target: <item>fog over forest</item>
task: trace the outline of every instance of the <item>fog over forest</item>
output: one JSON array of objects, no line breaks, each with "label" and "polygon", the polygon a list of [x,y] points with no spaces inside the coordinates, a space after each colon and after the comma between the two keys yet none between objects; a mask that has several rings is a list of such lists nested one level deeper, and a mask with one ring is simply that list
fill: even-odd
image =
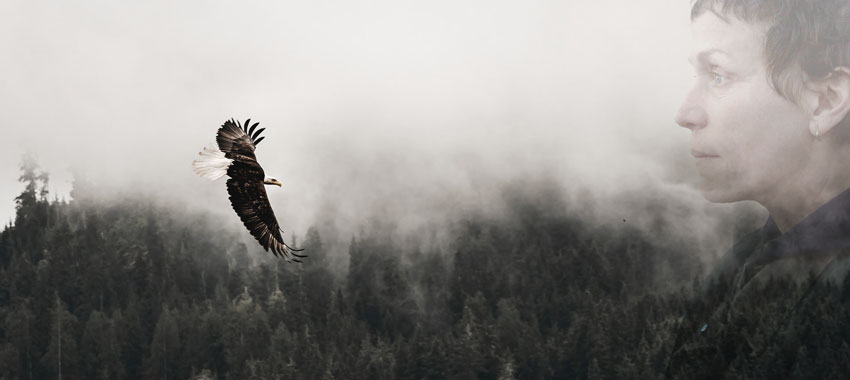
[{"label": "fog over forest", "polygon": [[673,124],[672,116],[689,83],[687,2],[652,1],[640,3],[610,0],[597,2],[441,1],[424,4],[383,1],[332,3],[260,2],[249,4],[199,2],[124,4],[103,1],[54,3],[11,0],[0,5],[0,45],[7,54],[0,67],[5,74],[0,89],[6,125],[0,147],[0,220],[12,221],[21,156],[30,151],[51,176],[50,189],[55,196],[67,199],[74,174],[86,177],[107,196],[145,193],[215,212],[232,221],[223,182],[210,183],[193,175],[189,165],[203,146],[213,141],[216,128],[227,118],[252,119],[267,128],[266,139],[257,152],[261,165],[284,182],[284,188],[271,190],[271,200],[288,233],[303,234],[309,226],[329,222],[342,231],[355,231],[371,218],[389,220],[401,230],[415,230],[471,210],[497,210],[501,184],[545,179],[560,184],[568,196],[585,195],[574,203],[606,223],[623,220],[642,224],[648,202],[673,198],[693,208],[682,225],[690,233],[714,234],[712,218],[731,212],[731,206],[708,205],[695,190],[695,177],[689,150],[689,132]]},{"label": "fog over forest", "polygon": [[[767,215],[753,203],[711,204],[700,195],[688,132],[672,119],[691,82],[689,1],[451,1],[171,2],[119,3],[102,0],[61,2],[11,0],[0,3],[0,105],[4,116],[0,149],[0,378],[203,379],[434,379],[657,378],[668,373],[671,353],[682,327],[683,315],[708,306],[717,292],[698,298],[706,275],[739,234],[759,226]],[[291,264],[263,252],[232,210],[223,179],[210,181],[194,175],[191,164],[225,119],[258,121],[265,137],[255,153],[265,172],[284,183],[266,190],[286,238],[310,255],[303,264]],[[823,335],[792,350],[771,346],[790,366],[779,368],[738,354],[735,364],[774,379],[794,374],[825,378],[850,371],[850,327],[831,330],[808,326]],[[850,285],[809,289],[779,280],[769,294],[823,293],[811,310],[836,307],[836,299],[850,299]],[[784,321],[756,302],[745,326],[780,326]],[[836,327],[850,320],[850,302],[817,323]]]}]

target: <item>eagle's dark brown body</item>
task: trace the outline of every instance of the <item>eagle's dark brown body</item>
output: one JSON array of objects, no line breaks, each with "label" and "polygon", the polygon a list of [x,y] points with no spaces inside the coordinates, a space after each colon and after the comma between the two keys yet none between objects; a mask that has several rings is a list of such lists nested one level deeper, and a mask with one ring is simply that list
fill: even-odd
[{"label": "eagle's dark brown body", "polygon": [[259,122],[249,127],[250,118],[243,125],[231,119],[227,121],[219,128],[216,139],[218,148],[226,159],[230,161],[225,173],[230,177],[227,181],[227,188],[232,206],[235,211],[251,234],[255,237],[264,249],[288,260],[299,262],[298,258],[306,257],[295,253],[302,250],[290,248],[284,241],[281,230],[269,201],[265,186],[266,176],[263,169],[257,161],[254,152],[256,145],[265,138],[259,136],[264,129],[255,130]]}]

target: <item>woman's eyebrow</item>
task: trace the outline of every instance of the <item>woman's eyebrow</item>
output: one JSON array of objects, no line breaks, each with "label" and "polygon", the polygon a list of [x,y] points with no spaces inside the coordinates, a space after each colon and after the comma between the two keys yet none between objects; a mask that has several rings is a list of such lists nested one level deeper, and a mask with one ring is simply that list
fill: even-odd
[{"label": "woman's eyebrow", "polygon": [[719,55],[724,57],[728,59],[729,55],[724,51],[716,48],[705,50],[700,52],[695,55],[696,59],[693,56],[688,58],[688,60],[693,66],[695,63],[695,61],[703,63],[708,61],[709,57]]}]

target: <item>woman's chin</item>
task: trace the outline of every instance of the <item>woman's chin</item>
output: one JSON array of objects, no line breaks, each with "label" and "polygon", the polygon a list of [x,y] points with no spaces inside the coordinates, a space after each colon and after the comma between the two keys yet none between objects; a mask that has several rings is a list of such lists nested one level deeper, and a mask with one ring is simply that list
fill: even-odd
[{"label": "woman's chin", "polygon": [[743,200],[739,194],[728,187],[718,186],[715,184],[708,184],[702,183],[700,186],[700,191],[703,197],[708,201],[714,203],[729,203]]}]

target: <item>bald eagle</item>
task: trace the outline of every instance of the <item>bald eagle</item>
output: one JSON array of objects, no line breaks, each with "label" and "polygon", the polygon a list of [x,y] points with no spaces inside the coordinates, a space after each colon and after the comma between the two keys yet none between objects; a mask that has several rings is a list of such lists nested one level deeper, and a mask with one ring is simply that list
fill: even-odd
[{"label": "bald eagle", "polygon": [[198,154],[202,157],[193,162],[193,170],[201,177],[214,180],[226,175],[230,177],[226,183],[232,207],[250,232],[265,250],[290,261],[300,262],[299,258],[307,257],[296,253],[303,250],[293,248],[287,245],[282,238],[283,231],[279,226],[263,185],[275,185],[282,187],[281,182],[274,177],[266,176],[264,171],[257,161],[254,152],[256,146],[265,138],[259,136],[265,128],[256,129],[258,122],[250,126],[250,118],[243,125],[232,119],[225,122],[218,130],[216,139],[217,146],[206,147]]}]

